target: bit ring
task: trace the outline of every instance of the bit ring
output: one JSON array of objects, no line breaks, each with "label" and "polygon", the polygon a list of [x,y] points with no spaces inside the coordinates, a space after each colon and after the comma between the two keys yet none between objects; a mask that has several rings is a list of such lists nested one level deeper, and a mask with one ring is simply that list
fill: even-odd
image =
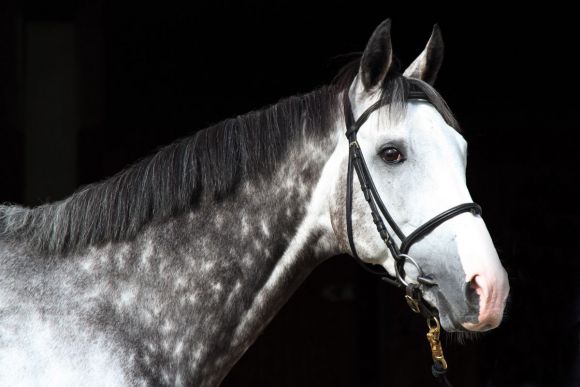
[{"label": "bit ring", "polygon": [[[415,260],[410,256],[406,254],[399,254],[399,258],[402,258],[402,260],[396,260],[398,261],[395,265],[395,271],[397,280],[406,287],[408,287],[409,283],[405,281],[401,272],[400,267],[403,267],[407,260],[409,262],[417,269],[418,274],[417,278],[425,276],[421,268]],[[421,281],[416,281],[419,286]]]}]

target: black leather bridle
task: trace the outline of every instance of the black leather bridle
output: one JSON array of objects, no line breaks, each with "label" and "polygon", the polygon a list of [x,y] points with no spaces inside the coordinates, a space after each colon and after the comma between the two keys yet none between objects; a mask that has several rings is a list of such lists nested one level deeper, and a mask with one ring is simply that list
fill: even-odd
[{"label": "black leather bridle", "polygon": [[[437,311],[425,303],[423,296],[423,288],[437,285],[435,279],[429,275],[424,273],[419,264],[408,254],[411,247],[420,240],[442,224],[460,214],[470,212],[476,215],[481,215],[481,207],[475,203],[463,203],[449,209],[429,220],[406,236],[387,210],[376,188],[357,140],[357,134],[359,130],[373,112],[385,104],[380,100],[369,107],[355,120],[347,90],[344,96],[344,109],[346,128],[346,134],[349,144],[349,154],[347,175],[346,210],[346,222],[348,239],[352,255],[355,259],[365,270],[398,287],[405,289],[406,293],[405,297],[410,307],[414,312],[422,314],[426,318],[430,330],[427,335],[431,346],[434,363],[432,370],[433,374],[442,386],[451,386],[445,375],[447,367],[439,340],[439,321]],[[362,191],[371,211],[373,221],[381,238],[384,242],[395,260],[395,278],[388,274],[385,270],[379,271],[373,269],[361,260],[357,253],[354,241],[352,222],[353,179],[353,170],[356,172]],[[417,271],[416,282],[407,282],[404,269],[405,263],[410,263]],[[407,100],[429,100],[426,94],[419,90],[409,90]],[[402,243],[398,246],[385,225],[384,219]]]}]

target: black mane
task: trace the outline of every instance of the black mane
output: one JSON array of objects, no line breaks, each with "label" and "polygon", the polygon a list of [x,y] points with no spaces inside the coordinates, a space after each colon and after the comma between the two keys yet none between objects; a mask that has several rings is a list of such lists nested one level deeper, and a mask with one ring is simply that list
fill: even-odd
[{"label": "black mane", "polygon": [[[337,119],[342,119],[342,105],[339,97],[352,82],[358,69],[358,60],[344,68],[333,84],[304,95],[289,97],[267,108],[226,120],[173,143],[105,181],[85,186],[65,200],[32,208],[4,205],[0,206],[0,238],[26,241],[31,247],[51,253],[62,253],[93,244],[130,239],[152,220],[168,218],[190,210],[202,196],[220,199],[234,192],[239,182],[273,170],[285,156],[290,144],[307,136],[314,139],[327,136]],[[381,95],[392,111],[403,111],[410,87],[421,88],[450,125],[457,127],[453,116],[444,101],[429,85],[394,74],[386,79]]]}]

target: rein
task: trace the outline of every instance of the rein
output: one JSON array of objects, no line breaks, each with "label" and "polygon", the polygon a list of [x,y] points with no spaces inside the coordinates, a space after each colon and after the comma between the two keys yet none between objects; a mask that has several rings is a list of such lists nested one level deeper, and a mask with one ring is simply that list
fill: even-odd
[{"label": "rein", "polygon": [[[440,340],[441,329],[437,310],[426,303],[423,297],[423,289],[437,285],[433,277],[424,273],[421,267],[408,253],[413,244],[420,240],[442,224],[460,214],[470,212],[475,215],[481,215],[481,207],[475,203],[463,203],[444,211],[423,224],[408,235],[405,235],[387,210],[376,188],[357,140],[357,134],[359,130],[373,112],[383,106],[384,102],[380,100],[376,102],[368,108],[355,120],[352,109],[348,92],[344,92],[344,109],[346,128],[346,135],[349,142],[349,154],[347,175],[346,208],[346,222],[348,239],[352,255],[364,270],[397,287],[405,289],[405,298],[412,311],[421,315],[426,319],[428,328],[427,339],[430,345],[433,359],[432,374],[442,387],[452,387],[446,376],[447,366]],[[364,197],[370,208],[373,220],[379,234],[395,260],[395,276],[393,277],[385,271],[377,271],[371,268],[361,260],[357,253],[354,241],[352,222],[353,179],[353,169],[357,175]],[[414,266],[418,274],[414,281],[406,281],[404,267],[407,262]],[[407,100],[429,100],[423,91],[411,90],[408,96]],[[398,246],[384,223],[384,218],[393,232],[401,242]]]}]

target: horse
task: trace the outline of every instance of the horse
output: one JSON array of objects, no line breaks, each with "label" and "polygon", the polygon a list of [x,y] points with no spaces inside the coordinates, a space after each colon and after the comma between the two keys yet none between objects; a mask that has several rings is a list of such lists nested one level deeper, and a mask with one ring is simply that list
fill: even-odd
[{"label": "horse", "polygon": [[[444,330],[480,332],[499,326],[509,291],[509,282],[477,205],[473,204],[465,180],[467,144],[450,109],[432,85],[442,64],[443,40],[436,25],[425,48],[406,70],[400,71],[391,46],[391,22],[387,18],[372,34],[361,58],[346,66],[332,83],[303,95],[288,97],[271,106],[223,121],[171,144],[104,181],[85,186],[64,200],[31,208],[14,205],[0,205],[0,386],[217,386],[306,277],[321,261],[345,253],[420,293],[415,306],[435,311]],[[420,228],[421,232],[404,250],[397,247]],[[420,226],[437,214],[429,227]]]}]

